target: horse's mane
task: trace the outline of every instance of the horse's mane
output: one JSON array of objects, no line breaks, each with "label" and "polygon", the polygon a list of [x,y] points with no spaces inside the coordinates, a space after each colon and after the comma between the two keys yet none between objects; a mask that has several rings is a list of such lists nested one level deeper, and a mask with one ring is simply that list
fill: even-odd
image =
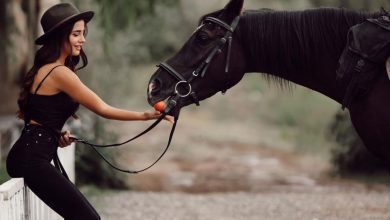
[{"label": "horse's mane", "polygon": [[[241,36],[244,40],[244,48],[250,52],[250,62],[254,65],[262,64],[262,69],[267,73],[272,73],[284,78],[290,74],[296,74],[303,71],[315,74],[321,58],[338,59],[346,43],[347,30],[352,26],[365,20],[365,18],[379,15],[380,13],[372,14],[365,12],[358,12],[344,9],[328,8],[319,8],[300,11],[274,11],[269,9],[265,9],[253,11],[245,11],[240,22]],[[266,74],[267,79],[275,79],[282,85],[287,83],[281,78]]]}]

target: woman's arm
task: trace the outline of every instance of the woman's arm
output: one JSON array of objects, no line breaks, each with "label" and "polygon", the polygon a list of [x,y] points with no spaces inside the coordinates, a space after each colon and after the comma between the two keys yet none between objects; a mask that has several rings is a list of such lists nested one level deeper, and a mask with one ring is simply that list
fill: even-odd
[{"label": "woman's arm", "polygon": [[77,102],[84,106],[90,110],[103,117],[109,119],[121,120],[125,121],[138,120],[148,120],[157,118],[162,114],[157,111],[147,111],[143,112],[129,111],[113,107],[104,102],[102,99],[85,85],[84,85],[76,74],[67,67],[63,66],[55,69],[52,74],[53,80],[56,88],[64,92]]}]

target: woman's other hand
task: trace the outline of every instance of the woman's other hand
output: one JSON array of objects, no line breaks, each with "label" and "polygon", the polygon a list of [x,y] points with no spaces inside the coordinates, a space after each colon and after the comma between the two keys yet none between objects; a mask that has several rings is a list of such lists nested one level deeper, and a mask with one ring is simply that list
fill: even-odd
[{"label": "woman's other hand", "polygon": [[[158,119],[162,114],[162,113],[153,109],[154,110],[148,110],[144,112],[145,119],[148,120]],[[174,123],[174,118],[172,116],[166,115],[164,118],[164,120],[168,121],[172,123]]]},{"label": "woman's other hand", "polygon": [[58,142],[59,146],[59,147],[63,148],[68,146],[72,144],[73,141],[74,143],[74,139],[71,139],[70,136],[70,132],[68,131],[66,131],[61,133],[61,136]]}]

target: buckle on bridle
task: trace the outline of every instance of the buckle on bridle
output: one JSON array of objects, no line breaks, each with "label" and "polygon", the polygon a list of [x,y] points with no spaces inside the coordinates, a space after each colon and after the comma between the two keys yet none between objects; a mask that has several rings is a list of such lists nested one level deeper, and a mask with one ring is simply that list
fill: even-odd
[{"label": "buckle on bridle", "polygon": [[[190,95],[192,91],[192,88],[190,83],[186,81],[182,81],[184,80],[177,82],[175,86],[175,95],[176,93],[179,97],[184,98]],[[188,92],[186,93],[182,93],[184,92],[179,91],[180,87],[178,87],[182,84],[184,84],[188,86]]]}]

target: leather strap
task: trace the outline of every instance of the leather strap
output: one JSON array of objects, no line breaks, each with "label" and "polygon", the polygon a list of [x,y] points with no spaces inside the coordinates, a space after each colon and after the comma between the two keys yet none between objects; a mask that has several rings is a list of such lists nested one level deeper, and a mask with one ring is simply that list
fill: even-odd
[{"label": "leather strap", "polygon": [[38,85],[33,94],[36,95],[38,91],[41,87],[43,83],[52,72],[54,69],[60,66],[65,66],[63,65],[58,65],[54,67],[46,74],[46,75],[41,81]]}]

